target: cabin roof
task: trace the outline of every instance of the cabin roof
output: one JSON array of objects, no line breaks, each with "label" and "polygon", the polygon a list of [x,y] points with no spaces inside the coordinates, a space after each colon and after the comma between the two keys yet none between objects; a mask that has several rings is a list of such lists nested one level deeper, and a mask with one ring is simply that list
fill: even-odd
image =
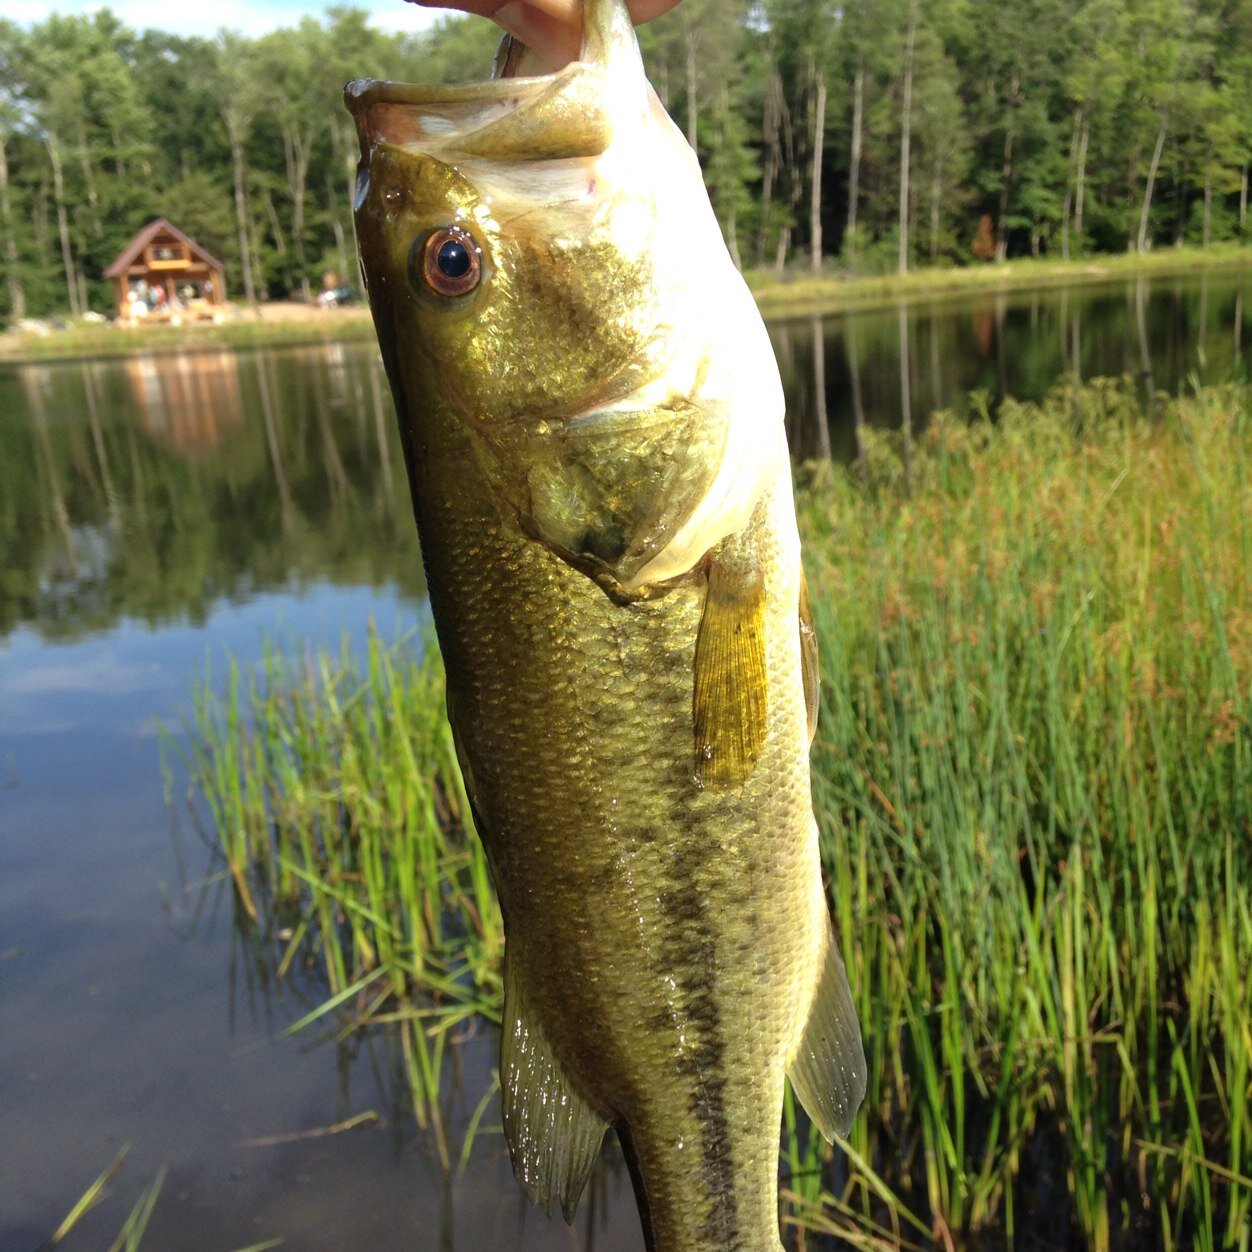
[{"label": "cabin roof", "polygon": [[224,265],[165,218],[158,218],[146,225],[132,240],[105,272],[105,278],[116,278],[123,274],[158,234],[167,233],[188,247],[199,260],[216,270],[223,271]]}]

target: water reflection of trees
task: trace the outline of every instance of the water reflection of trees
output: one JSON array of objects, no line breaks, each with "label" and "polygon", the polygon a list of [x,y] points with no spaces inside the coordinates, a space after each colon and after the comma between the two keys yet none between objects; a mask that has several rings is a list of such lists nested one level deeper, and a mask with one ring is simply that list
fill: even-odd
[{"label": "water reflection of trees", "polygon": [[[349,584],[395,582],[417,589],[420,567],[391,406],[379,364],[365,346],[332,344],[309,349],[247,354],[216,353],[16,367],[0,376],[0,635],[27,621],[48,635],[71,635],[131,616],[152,623],[183,617],[201,621],[220,598],[322,579]],[[1014,294],[994,293],[835,317],[778,322],[771,327],[788,399],[788,434],[796,456],[855,460],[867,426],[920,429],[935,408],[961,406],[971,391],[1039,400],[1060,376],[1136,375],[1151,389],[1176,389],[1197,366],[1203,343],[1205,376],[1219,379],[1245,368],[1246,278],[1207,275],[1199,282],[1182,278]]]},{"label": "water reflection of trees", "polygon": [[25,621],[49,636],[70,636],[132,617],[154,624],[178,618],[203,619],[219,599],[313,580],[375,585],[392,580],[416,591],[421,577],[416,537],[407,508],[398,500],[400,452],[378,362],[364,349],[335,345],[319,349],[244,355],[226,353],[18,367],[5,382],[0,413],[0,634]]},{"label": "water reflection of trees", "polygon": [[1244,320],[1246,277],[1223,278],[1205,273],[1197,279],[1144,277],[1116,284],[1024,292],[994,292],[912,303],[893,308],[776,322],[771,327],[788,403],[788,435],[798,459],[832,456],[849,462],[858,456],[865,427],[918,431],[936,408],[963,408],[970,392],[984,392],[994,402],[1006,396],[1041,401],[1059,377],[1130,376],[1142,378],[1147,396],[1156,388],[1176,391],[1198,367],[1203,377],[1218,381],[1247,370]]}]

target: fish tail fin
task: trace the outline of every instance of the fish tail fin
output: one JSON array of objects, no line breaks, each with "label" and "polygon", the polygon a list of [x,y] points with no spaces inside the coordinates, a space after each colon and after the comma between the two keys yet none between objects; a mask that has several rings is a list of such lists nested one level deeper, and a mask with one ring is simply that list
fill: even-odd
[{"label": "fish tail fin", "polygon": [[787,1071],[794,1092],[816,1126],[827,1139],[846,1135],[866,1092],[867,1068],[858,1020],[843,961],[835,937],[828,927],[827,949],[810,1015],[798,1050]]},{"label": "fish tail fin", "polygon": [[572,1222],[579,1201],[596,1160],[608,1124],[572,1086],[552,1048],[525,991],[523,976],[506,956],[504,1020],[501,1065],[504,1128],[516,1177],[531,1199],[550,1213],[555,1199],[559,1202],[567,1222]]}]

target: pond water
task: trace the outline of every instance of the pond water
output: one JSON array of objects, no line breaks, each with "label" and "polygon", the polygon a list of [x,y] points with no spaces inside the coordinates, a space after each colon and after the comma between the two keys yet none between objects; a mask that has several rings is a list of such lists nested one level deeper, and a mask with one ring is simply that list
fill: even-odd
[{"label": "pond water", "polygon": [[[277,1238],[298,1249],[594,1249],[637,1252],[643,1245],[624,1167],[610,1156],[573,1230],[524,1204],[498,1134],[479,1135],[462,1171],[447,1179],[433,1142],[401,1113],[396,1057],[384,1039],[337,1046],[283,1033],[318,997],[295,983],[271,985],[246,936],[232,925],[230,897],[188,812],[177,758],[161,751],[161,726],[177,745],[195,679],[224,672],[227,655],[254,664],[267,637],[301,649],[361,640],[371,618],[385,638],[406,633],[424,616],[419,555],[386,385],[373,346],[358,343],[243,354],[221,353],[0,368],[0,1110],[0,1252],[34,1249],[124,1144],[132,1150],[112,1194],[67,1246],[108,1246],[141,1190],[164,1165],[169,1171],[144,1247],[219,1252]],[[1246,370],[1252,353],[1252,271],[1032,293],[964,297],[836,318],[783,321],[771,327],[787,385],[792,446],[801,455],[854,456],[858,425],[920,425],[935,406],[960,406],[971,389],[1038,399],[1063,373],[1137,375],[1147,391]],[[464,1039],[448,1087],[448,1126],[455,1142],[489,1083],[496,1041],[485,1027]],[[309,1134],[372,1110],[378,1124],[339,1134]]]}]

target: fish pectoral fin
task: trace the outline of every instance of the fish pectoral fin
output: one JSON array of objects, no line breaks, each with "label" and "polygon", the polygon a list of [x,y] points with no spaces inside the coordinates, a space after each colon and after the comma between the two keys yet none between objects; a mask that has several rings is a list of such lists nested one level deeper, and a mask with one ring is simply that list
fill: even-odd
[{"label": "fish pectoral fin", "polygon": [[818,643],[813,621],[813,613],[807,581],[802,569],[800,580],[799,611],[799,625],[801,665],[808,731],[808,740],[810,747],[815,736],[818,722],[820,699],[820,677]]},{"label": "fish pectoral fin", "polygon": [[794,1091],[811,1119],[827,1140],[846,1135],[866,1092],[867,1068],[858,1020],[844,965],[836,939],[831,932],[813,1006],[799,1048],[787,1071]]},{"label": "fish pectoral fin", "polygon": [[505,998],[501,1066],[504,1128],[515,1175],[531,1200],[550,1213],[554,1199],[559,1201],[567,1222],[572,1223],[579,1200],[596,1161],[608,1122],[572,1087],[527,996],[515,961],[509,961],[506,948]]},{"label": "fish pectoral fin", "polygon": [[696,778],[703,787],[730,786],[744,781],[755,767],[764,745],[767,714],[767,681],[765,635],[766,596],[763,572],[754,560],[729,559],[715,551],[709,561],[707,591],[695,649],[693,699],[693,722]]}]

